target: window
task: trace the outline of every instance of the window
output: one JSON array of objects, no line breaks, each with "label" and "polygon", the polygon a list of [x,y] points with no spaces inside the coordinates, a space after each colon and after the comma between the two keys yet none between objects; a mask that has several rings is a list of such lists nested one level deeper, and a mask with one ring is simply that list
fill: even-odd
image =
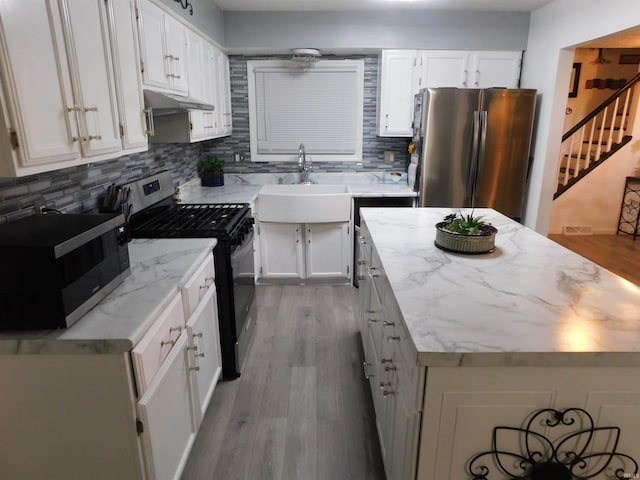
[{"label": "window", "polygon": [[338,60],[320,61],[306,69],[295,67],[287,60],[247,61],[249,105],[251,156],[252,161],[296,161],[300,143],[304,143],[307,154],[315,161],[362,161],[362,142],[364,62],[360,60]]}]

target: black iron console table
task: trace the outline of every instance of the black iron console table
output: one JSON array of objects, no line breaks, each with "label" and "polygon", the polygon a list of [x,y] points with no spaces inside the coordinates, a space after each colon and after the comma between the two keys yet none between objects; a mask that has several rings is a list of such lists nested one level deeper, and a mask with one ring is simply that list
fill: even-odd
[{"label": "black iron console table", "polygon": [[640,233],[639,227],[640,215],[640,177],[626,177],[625,188],[621,208],[617,233],[622,233],[633,236],[634,241]]}]

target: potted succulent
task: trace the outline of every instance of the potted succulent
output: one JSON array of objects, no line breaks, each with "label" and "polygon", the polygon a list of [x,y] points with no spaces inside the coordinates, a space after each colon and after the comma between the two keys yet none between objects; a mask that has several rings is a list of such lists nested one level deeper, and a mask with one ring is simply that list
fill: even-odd
[{"label": "potted succulent", "polygon": [[448,215],[440,222],[435,225],[436,229],[436,234],[435,245],[444,250],[462,253],[472,254],[489,253],[495,250],[495,236],[498,230],[480,216],[474,216],[473,211],[469,214],[465,214],[461,212]]},{"label": "potted succulent", "polygon": [[201,186],[220,186],[224,185],[224,176],[223,169],[225,162],[216,156],[209,155],[205,158],[200,160],[197,165],[198,174],[201,180]]}]

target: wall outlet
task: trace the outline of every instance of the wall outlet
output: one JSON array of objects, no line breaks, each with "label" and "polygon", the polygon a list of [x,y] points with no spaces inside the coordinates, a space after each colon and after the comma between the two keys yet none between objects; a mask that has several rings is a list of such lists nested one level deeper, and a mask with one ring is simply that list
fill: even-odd
[{"label": "wall outlet", "polygon": [[384,163],[392,165],[394,162],[395,157],[395,153],[392,151],[384,151]]}]

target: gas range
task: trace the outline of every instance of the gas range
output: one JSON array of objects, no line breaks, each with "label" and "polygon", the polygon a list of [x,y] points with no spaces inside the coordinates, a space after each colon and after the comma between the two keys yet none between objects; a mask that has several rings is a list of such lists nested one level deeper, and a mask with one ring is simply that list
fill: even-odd
[{"label": "gas range", "polygon": [[190,204],[176,203],[173,198],[175,190],[170,173],[165,171],[128,184],[131,188],[131,209],[134,213],[130,219],[130,229],[132,238],[217,238],[217,243],[213,251],[215,270],[215,279],[222,360],[223,379],[233,379],[240,375],[254,329],[256,316],[255,305],[255,274],[253,252],[253,221],[249,204],[242,203]]},{"label": "gas range", "polygon": [[251,228],[253,220],[250,216],[249,204],[242,203],[236,204],[218,203],[220,204],[173,204],[150,207],[131,218],[131,226],[134,236],[140,238],[185,238],[228,237],[234,245],[241,242],[243,237]]}]

